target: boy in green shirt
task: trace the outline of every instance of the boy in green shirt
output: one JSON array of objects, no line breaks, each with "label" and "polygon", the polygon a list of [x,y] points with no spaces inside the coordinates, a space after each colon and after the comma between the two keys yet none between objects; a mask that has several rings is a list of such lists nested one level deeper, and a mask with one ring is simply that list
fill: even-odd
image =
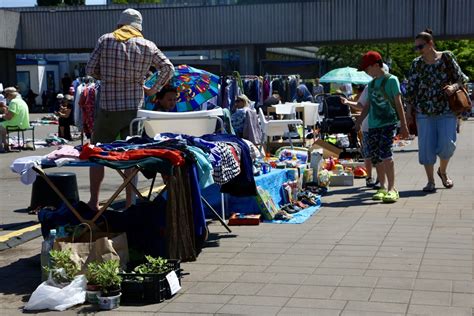
[{"label": "boy in green shirt", "polygon": [[356,123],[356,128],[359,129],[364,118],[368,115],[369,135],[368,141],[370,154],[372,162],[376,168],[381,187],[373,196],[373,200],[381,200],[386,203],[391,203],[396,202],[399,198],[399,194],[395,187],[395,176],[392,147],[394,134],[399,120],[401,127],[400,134],[402,138],[408,137],[408,131],[401,98],[400,86],[397,77],[389,74],[384,71],[382,57],[378,52],[370,51],[363,56],[359,67],[359,71],[364,71],[374,78],[369,84],[368,92],[369,98],[368,106],[364,107],[362,112]]}]

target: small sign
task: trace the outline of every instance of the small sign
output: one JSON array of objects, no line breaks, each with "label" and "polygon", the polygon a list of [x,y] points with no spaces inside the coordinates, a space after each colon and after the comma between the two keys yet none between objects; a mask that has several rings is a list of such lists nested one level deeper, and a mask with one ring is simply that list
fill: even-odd
[{"label": "small sign", "polygon": [[166,275],[166,278],[168,282],[170,287],[171,295],[173,295],[178,292],[181,288],[178,277],[177,276],[175,271],[172,271]]}]

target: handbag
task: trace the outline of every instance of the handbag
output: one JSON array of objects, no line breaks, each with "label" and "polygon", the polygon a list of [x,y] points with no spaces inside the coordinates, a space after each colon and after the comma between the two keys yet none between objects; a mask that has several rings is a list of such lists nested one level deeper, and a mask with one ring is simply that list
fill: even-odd
[{"label": "handbag", "polygon": [[464,86],[461,86],[456,92],[449,96],[448,102],[449,102],[450,109],[456,114],[460,114],[466,112],[471,112],[472,104],[467,91]]},{"label": "handbag", "polygon": [[[465,87],[462,86],[457,90],[452,95],[448,96],[448,100],[449,106],[452,112],[458,115],[464,112],[471,112],[472,104],[467,91]],[[455,82],[454,77],[454,68],[453,61],[447,57],[447,54],[443,53],[442,56],[445,60],[447,65],[448,65],[447,70],[448,77],[451,82]]]}]

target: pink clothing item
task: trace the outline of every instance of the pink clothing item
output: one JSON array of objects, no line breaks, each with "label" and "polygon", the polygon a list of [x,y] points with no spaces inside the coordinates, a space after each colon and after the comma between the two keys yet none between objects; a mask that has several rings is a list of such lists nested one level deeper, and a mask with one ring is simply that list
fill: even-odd
[{"label": "pink clothing item", "polygon": [[50,160],[55,160],[61,158],[79,158],[80,152],[73,147],[73,146],[68,145],[64,145],[59,147],[45,157]]},{"label": "pink clothing item", "polygon": [[85,88],[80,97],[79,104],[81,108],[82,113],[82,117],[83,131],[86,135],[91,135],[93,130],[94,123],[95,103],[95,93],[96,93],[94,85],[90,85]]},{"label": "pink clothing item", "polygon": [[263,101],[268,99],[267,98],[270,96],[270,83],[268,79],[264,79],[263,88]]}]

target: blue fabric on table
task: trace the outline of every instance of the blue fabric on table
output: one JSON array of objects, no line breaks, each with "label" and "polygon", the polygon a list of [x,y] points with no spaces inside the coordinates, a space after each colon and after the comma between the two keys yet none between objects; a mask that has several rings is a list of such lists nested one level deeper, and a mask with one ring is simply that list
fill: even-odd
[{"label": "blue fabric on table", "polygon": [[206,221],[203,204],[201,199],[201,195],[200,186],[198,180],[198,173],[197,169],[196,164],[192,164],[192,168],[188,169],[188,174],[190,182],[190,186],[192,198],[191,197],[192,202],[192,206],[194,211],[193,218],[194,216],[194,226],[196,236],[203,236],[206,231]]},{"label": "blue fabric on table", "polygon": [[[270,173],[254,177],[256,185],[268,191],[277,205],[281,203],[283,199],[282,190],[282,185],[289,180],[289,172],[285,169],[273,169]],[[226,216],[229,216],[231,212],[247,214],[260,214],[261,212],[257,204],[255,196],[239,197],[229,194],[225,194],[226,202]],[[221,200],[219,192],[219,186],[213,185],[202,190],[203,197],[210,203],[217,212],[221,213],[221,206],[220,204]],[[206,206],[205,208],[208,215],[212,215]]]}]

